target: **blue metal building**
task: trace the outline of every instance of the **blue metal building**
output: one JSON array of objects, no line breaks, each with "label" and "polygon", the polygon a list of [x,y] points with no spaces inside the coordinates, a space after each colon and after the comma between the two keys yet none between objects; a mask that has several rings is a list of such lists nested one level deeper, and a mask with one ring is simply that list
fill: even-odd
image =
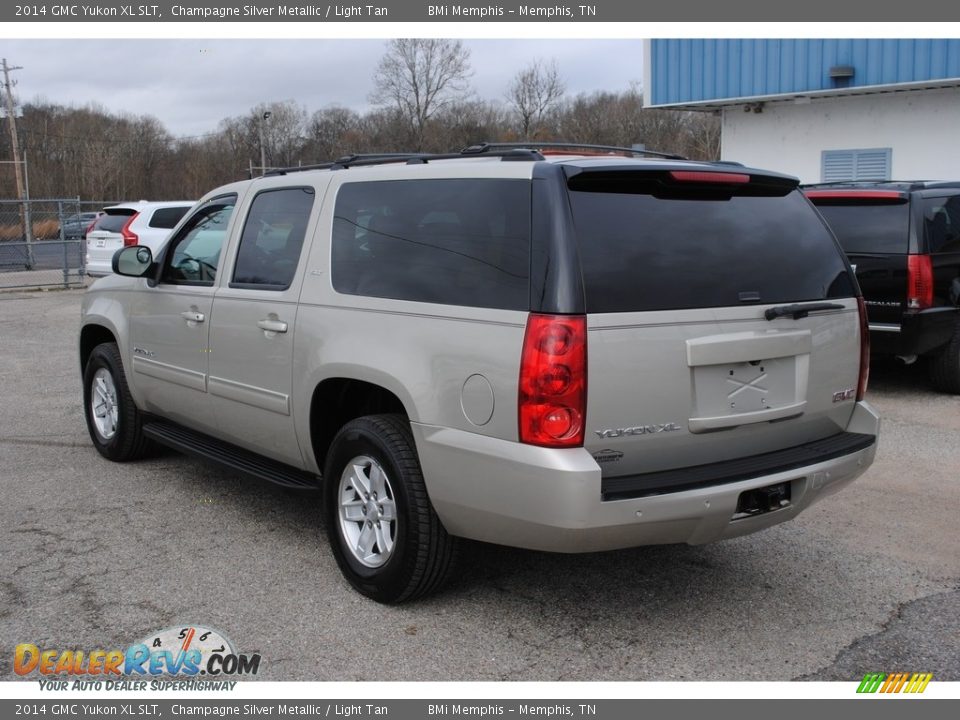
[{"label": "blue metal building", "polygon": [[954,179],[960,177],[960,39],[653,39],[646,44],[644,92],[647,106],[719,112],[723,118],[722,158],[779,168],[811,181],[864,177]]}]

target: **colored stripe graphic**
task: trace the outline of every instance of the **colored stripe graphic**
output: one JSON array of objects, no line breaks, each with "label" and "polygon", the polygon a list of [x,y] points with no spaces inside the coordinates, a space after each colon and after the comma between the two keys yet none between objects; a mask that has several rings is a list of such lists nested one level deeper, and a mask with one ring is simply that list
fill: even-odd
[{"label": "colored stripe graphic", "polygon": [[857,693],[876,693],[886,676],[886,675],[882,673],[867,673],[857,690]]},{"label": "colored stripe graphic", "polygon": [[903,685],[907,679],[907,673],[895,673],[889,681],[888,679],[887,687],[881,690],[881,692],[894,693],[899,693]]},{"label": "colored stripe graphic", "polygon": [[907,688],[904,692],[913,693],[923,693],[932,678],[932,674],[928,673],[926,674],[915,674]]},{"label": "colored stripe graphic", "polygon": [[933,676],[929,673],[867,673],[855,692],[869,694],[878,692],[882,694],[909,693],[914,694],[923,693]]}]

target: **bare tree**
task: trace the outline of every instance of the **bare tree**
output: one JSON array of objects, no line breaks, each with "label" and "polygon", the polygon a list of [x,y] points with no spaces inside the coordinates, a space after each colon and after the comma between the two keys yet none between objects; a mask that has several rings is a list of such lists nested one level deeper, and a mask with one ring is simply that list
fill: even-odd
[{"label": "bare tree", "polygon": [[703,112],[691,113],[689,129],[689,154],[693,159],[714,160],[720,159],[721,147],[721,123],[719,115]]},{"label": "bare tree", "polygon": [[476,99],[450,105],[436,120],[431,126],[430,136],[424,149],[428,151],[449,152],[486,141],[493,142],[512,139],[504,136],[504,129],[508,127],[507,114],[501,103],[488,103]]},{"label": "bare tree", "polygon": [[469,51],[460,40],[440,39],[395,39],[388,42],[387,51],[380,61],[374,76],[374,89],[370,96],[371,102],[394,107],[412,126],[416,136],[417,149],[422,149],[427,122],[452,103],[465,99],[469,92],[468,81],[470,74]]},{"label": "bare tree", "polygon": [[548,65],[536,60],[527,67],[516,74],[507,92],[507,101],[518,117],[520,133],[524,139],[529,139],[540,131],[545,118],[549,112],[559,104],[565,92],[565,84],[560,75],[556,60],[551,60]]},{"label": "bare tree", "polygon": [[122,164],[128,169],[130,189],[138,198],[153,198],[162,197],[164,176],[168,166],[172,138],[159,120],[151,115],[140,117],[125,117],[127,140]]},{"label": "bare tree", "polygon": [[579,95],[566,103],[559,113],[560,134],[564,137],[584,142],[631,147],[636,144],[643,144],[648,149],[675,153],[700,159],[717,159],[719,151],[720,124],[718,118],[706,113],[644,108],[643,99],[638,87],[634,87],[623,93],[600,92]]},{"label": "bare tree", "polygon": [[247,117],[247,121],[255,128],[261,121],[265,110],[271,113],[269,119],[263,121],[264,140],[267,148],[268,166],[279,167],[294,166],[303,160],[301,153],[308,120],[307,110],[293,99],[259,106]]},{"label": "bare tree", "polygon": [[360,126],[362,142],[357,150],[363,152],[391,152],[410,148],[416,145],[415,133],[413,128],[405,117],[395,108],[376,108],[363,116]]},{"label": "bare tree", "polygon": [[[41,99],[24,105],[19,136],[29,155],[31,188],[34,197],[81,197],[88,200],[175,199],[199,197],[212,188],[244,177],[260,153],[259,137],[263,112],[270,109],[271,117],[263,124],[264,144],[270,166],[326,161],[353,152],[388,152],[417,146],[426,151],[450,151],[485,140],[494,141],[550,139],[533,137],[520,138],[516,110],[505,102],[489,102],[472,97],[458,99],[450,93],[427,105],[421,126],[394,103],[361,113],[334,105],[311,114],[293,100],[252,108],[248,113],[222,120],[216,131],[193,138],[173,138],[156,118],[114,113],[101,106],[65,107]],[[597,92],[564,99],[545,112],[539,128],[533,119],[527,129],[530,134],[551,132],[566,140],[625,146],[643,142],[650,149],[672,151],[701,160],[719,157],[720,117],[707,113],[644,108],[639,86],[623,92]],[[0,197],[15,197],[16,188],[10,167],[0,167]],[[0,132],[0,157],[9,156],[9,135]]]},{"label": "bare tree", "polygon": [[610,127],[617,108],[618,95],[606,92],[597,92],[589,95],[580,94],[566,104],[560,118],[560,131],[563,138],[582,143],[614,144]]},{"label": "bare tree", "polygon": [[352,110],[337,106],[331,106],[313,113],[307,127],[307,142],[304,151],[312,163],[335,159],[356,150],[360,140],[360,116]]}]

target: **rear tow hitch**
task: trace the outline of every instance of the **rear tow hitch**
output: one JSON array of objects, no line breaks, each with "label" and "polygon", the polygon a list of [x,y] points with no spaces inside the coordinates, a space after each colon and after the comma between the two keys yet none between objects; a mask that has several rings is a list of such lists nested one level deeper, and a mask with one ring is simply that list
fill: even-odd
[{"label": "rear tow hitch", "polygon": [[773,511],[782,509],[789,506],[791,501],[791,487],[790,482],[783,482],[777,484],[746,491],[739,496],[736,510],[733,519],[735,520],[767,513]]}]

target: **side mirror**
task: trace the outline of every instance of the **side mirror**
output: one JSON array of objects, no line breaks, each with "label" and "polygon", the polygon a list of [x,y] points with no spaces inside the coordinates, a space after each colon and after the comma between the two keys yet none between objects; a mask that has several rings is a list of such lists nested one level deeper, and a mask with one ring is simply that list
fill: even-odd
[{"label": "side mirror", "polygon": [[153,257],[150,248],[145,246],[134,246],[123,248],[115,253],[112,260],[112,268],[114,273],[125,276],[136,277],[141,277],[153,266]]}]

